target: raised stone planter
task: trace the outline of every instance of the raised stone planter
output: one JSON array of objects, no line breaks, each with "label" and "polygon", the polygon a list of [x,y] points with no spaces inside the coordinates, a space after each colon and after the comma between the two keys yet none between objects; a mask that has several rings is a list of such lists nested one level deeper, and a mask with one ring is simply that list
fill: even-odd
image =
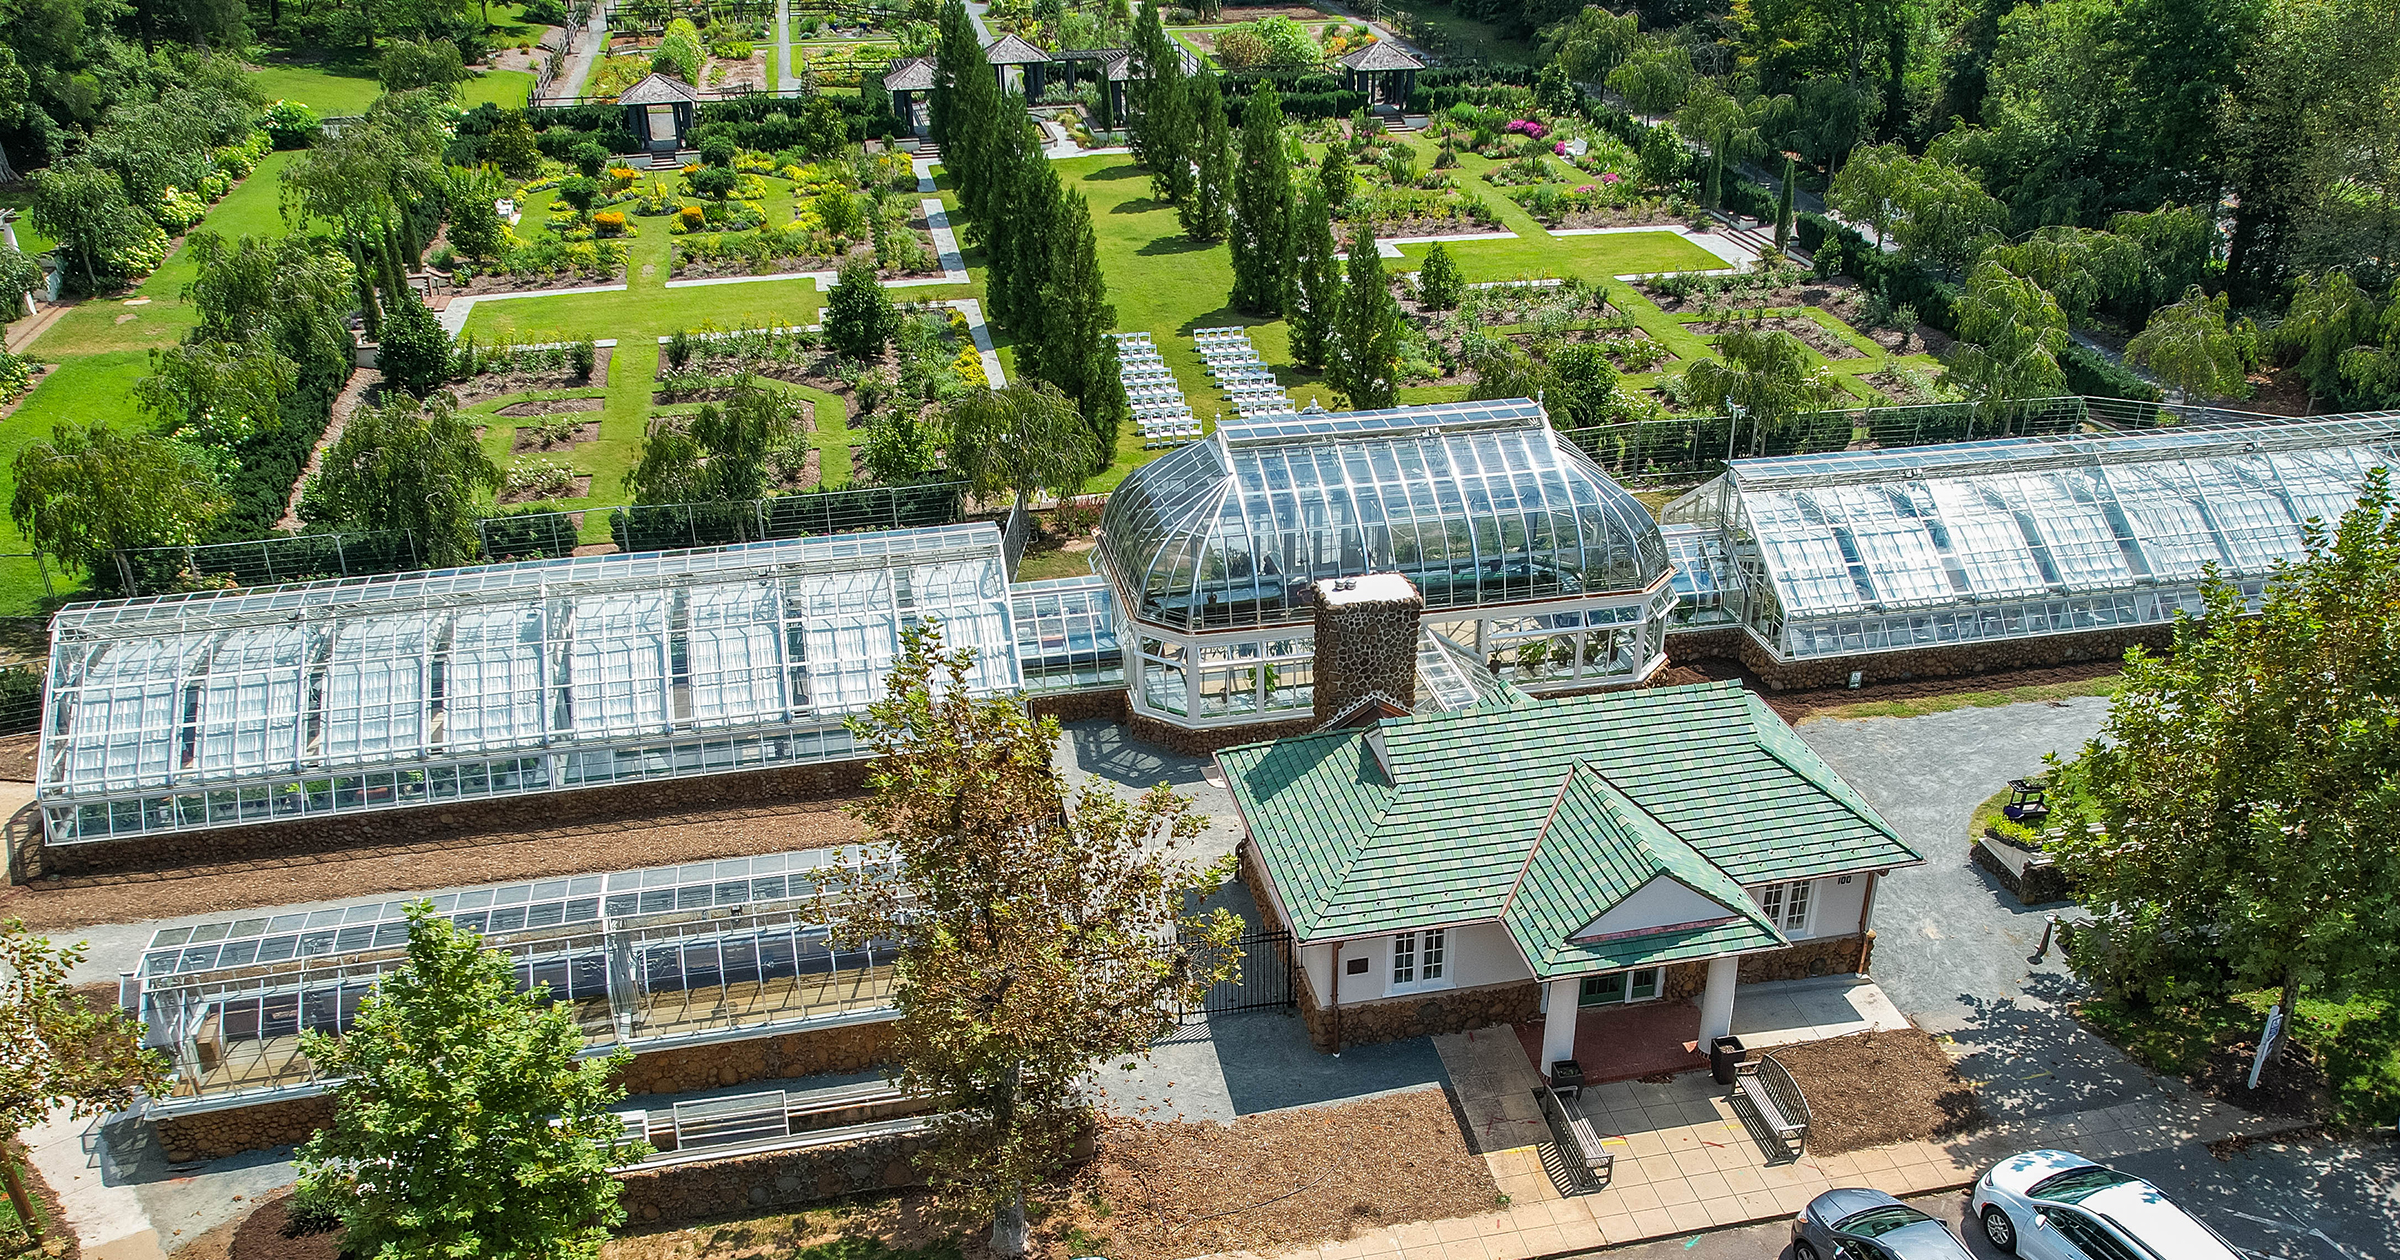
[{"label": "raised stone planter", "polygon": [[2008,842],[1988,828],[1972,847],[1971,859],[1978,866],[1992,874],[2012,896],[2027,906],[2071,900],[2073,891],[2048,854],[2026,850]]}]

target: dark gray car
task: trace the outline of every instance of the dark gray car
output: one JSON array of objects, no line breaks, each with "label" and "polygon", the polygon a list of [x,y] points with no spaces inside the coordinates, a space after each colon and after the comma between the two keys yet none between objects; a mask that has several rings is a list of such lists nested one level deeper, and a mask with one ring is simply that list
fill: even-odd
[{"label": "dark gray car", "polygon": [[1880,1190],[1844,1187],[1815,1197],[1792,1222],[1792,1248],[1796,1260],[1973,1260],[1969,1253],[1945,1225]]}]

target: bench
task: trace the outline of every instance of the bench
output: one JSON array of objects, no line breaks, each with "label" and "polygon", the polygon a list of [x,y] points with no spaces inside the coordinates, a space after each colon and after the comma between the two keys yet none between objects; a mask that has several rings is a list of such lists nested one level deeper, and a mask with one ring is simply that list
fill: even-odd
[{"label": "bench", "polygon": [[1544,1085],[1533,1088],[1535,1100],[1571,1175],[1584,1179],[1592,1189],[1604,1188],[1612,1180],[1614,1155],[1603,1150],[1603,1136],[1592,1122],[1568,1107],[1552,1088]]},{"label": "bench", "polygon": [[1788,1072],[1771,1054],[1762,1054],[1758,1060],[1736,1064],[1735,1096],[1779,1142],[1797,1143],[1795,1154],[1804,1150],[1810,1122],[1810,1114],[1806,1100]]}]

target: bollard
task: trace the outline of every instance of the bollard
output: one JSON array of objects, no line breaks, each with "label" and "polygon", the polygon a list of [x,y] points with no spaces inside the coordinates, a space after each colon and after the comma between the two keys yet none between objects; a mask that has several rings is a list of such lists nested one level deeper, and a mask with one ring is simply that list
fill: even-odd
[{"label": "bollard", "polygon": [[2059,925],[2059,914],[2051,913],[2046,916],[2044,934],[2035,955],[2028,959],[2029,963],[2038,964],[2045,961],[2052,944],[2053,937]]}]

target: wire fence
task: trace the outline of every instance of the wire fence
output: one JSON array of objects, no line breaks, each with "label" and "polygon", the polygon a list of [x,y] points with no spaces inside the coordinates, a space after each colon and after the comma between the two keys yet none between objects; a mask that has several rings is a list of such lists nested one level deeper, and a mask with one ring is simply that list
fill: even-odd
[{"label": "wire fence", "polygon": [[791,494],[750,501],[622,507],[609,510],[611,536],[622,551],[644,551],[727,545],[813,535],[954,524],[963,518],[965,482],[927,482],[904,485]]}]

